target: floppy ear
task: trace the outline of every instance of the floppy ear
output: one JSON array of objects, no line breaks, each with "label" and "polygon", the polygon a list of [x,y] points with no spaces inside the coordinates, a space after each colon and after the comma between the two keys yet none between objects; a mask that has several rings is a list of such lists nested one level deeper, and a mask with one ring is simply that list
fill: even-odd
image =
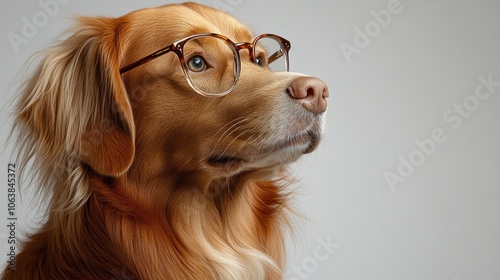
[{"label": "floppy ear", "polygon": [[49,49],[35,73],[25,86],[24,92],[19,102],[18,117],[29,130],[37,147],[37,152],[47,160],[61,162],[61,158],[75,157],[93,169],[97,173],[108,176],[118,176],[127,171],[133,161],[135,130],[131,106],[119,72],[120,46],[120,37],[124,24],[115,19],[103,18],[80,18],[76,26],[68,37]]}]

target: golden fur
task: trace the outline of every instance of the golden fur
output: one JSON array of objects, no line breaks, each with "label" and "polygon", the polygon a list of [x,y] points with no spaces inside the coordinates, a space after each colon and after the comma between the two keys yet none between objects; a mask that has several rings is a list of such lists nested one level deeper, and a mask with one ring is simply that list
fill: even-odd
[{"label": "golden fur", "polygon": [[[18,133],[19,157],[28,169],[23,172],[34,178],[49,201],[46,220],[40,229],[28,238],[17,257],[15,273],[5,269],[2,279],[145,279],[282,279],[284,262],[283,226],[287,224],[288,197],[285,188],[290,179],[283,166],[295,160],[317,141],[321,127],[321,116],[309,113],[284,91],[300,74],[271,72],[251,63],[247,51],[241,51],[242,73],[235,90],[225,97],[209,98],[194,93],[186,82],[175,54],[167,54],[120,76],[119,69],[162,47],[191,34],[210,32],[223,34],[235,42],[248,42],[254,39],[246,27],[225,13],[192,2],[136,11],[119,18],[81,18],[65,39],[44,52],[39,66],[25,85],[18,104],[15,125]],[[214,153],[223,153],[243,159],[219,164],[209,161]],[[317,134],[298,135],[298,131],[306,126]]]}]

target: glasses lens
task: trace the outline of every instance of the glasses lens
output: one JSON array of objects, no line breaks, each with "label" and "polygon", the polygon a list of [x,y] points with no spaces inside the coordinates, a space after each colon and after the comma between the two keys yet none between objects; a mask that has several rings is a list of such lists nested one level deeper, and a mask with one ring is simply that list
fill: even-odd
[{"label": "glasses lens", "polygon": [[285,48],[279,39],[272,37],[261,37],[255,44],[254,52],[254,56],[257,64],[261,65],[268,68],[273,71],[288,71],[288,67],[287,54]]},{"label": "glasses lens", "polygon": [[229,42],[221,38],[210,36],[203,36],[194,38],[186,42],[183,48],[186,72],[190,84],[197,92],[203,95],[215,96],[227,94],[234,86],[236,82],[238,74],[237,63],[237,52],[234,46]]}]

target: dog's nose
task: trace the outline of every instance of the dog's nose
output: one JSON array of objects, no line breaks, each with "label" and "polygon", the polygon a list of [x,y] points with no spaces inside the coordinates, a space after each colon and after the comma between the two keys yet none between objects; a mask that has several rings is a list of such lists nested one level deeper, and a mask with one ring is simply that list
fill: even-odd
[{"label": "dog's nose", "polygon": [[287,90],[290,96],[297,100],[305,109],[317,115],[322,113],[326,111],[327,107],[327,98],[329,97],[329,93],[327,85],[321,80],[317,78],[309,77],[301,77],[294,80],[289,86]]}]

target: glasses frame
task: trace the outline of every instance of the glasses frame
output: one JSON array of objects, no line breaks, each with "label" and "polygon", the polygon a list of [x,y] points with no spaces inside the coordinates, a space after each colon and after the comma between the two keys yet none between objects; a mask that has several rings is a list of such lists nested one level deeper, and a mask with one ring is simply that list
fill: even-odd
[{"label": "glasses frame", "polygon": [[[288,73],[289,69],[289,51],[291,48],[291,43],[283,37],[273,34],[262,34],[258,36],[251,42],[243,42],[235,43],[224,35],[213,33],[202,33],[189,36],[174,42],[170,45],[156,51],[132,63],[125,66],[120,69],[120,74],[123,74],[167,53],[174,52],[177,56],[181,64],[185,76],[188,83],[193,90],[199,94],[205,96],[223,96],[228,94],[234,89],[239,78],[241,70],[241,59],[239,54],[239,50],[248,49],[251,61],[256,64],[255,47],[258,41],[263,38],[271,38],[275,40],[280,44],[281,50],[274,53],[269,56],[268,64],[281,57],[284,55],[285,61],[285,68]],[[216,94],[204,92],[196,87],[190,77],[184,56],[183,46],[191,40],[203,37],[215,37],[226,42],[228,46],[232,48],[236,64],[235,71],[235,76],[233,85],[227,90],[221,93]]]}]

